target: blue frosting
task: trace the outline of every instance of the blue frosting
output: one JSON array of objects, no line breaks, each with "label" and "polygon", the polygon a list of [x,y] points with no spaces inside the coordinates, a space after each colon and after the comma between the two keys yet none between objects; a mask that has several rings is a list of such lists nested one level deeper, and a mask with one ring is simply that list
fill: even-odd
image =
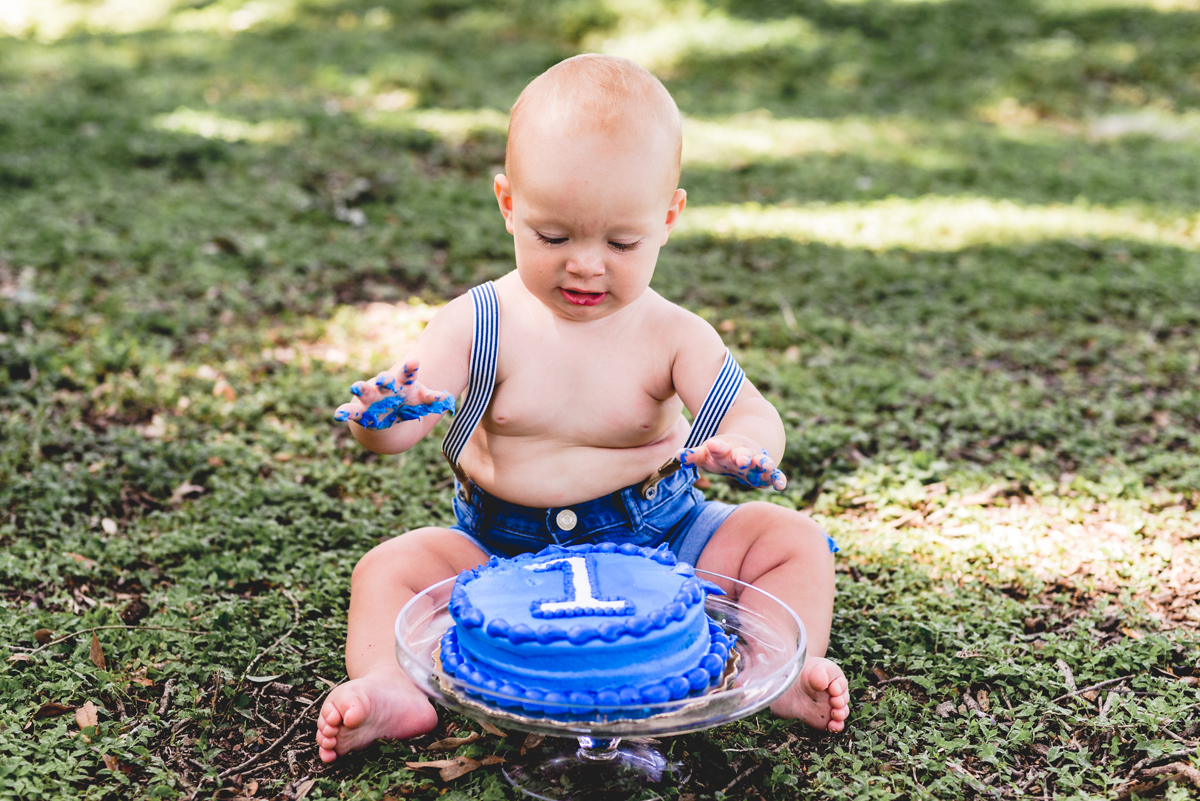
[{"label": "blue frosting", "polygon": [[535,714],[543,714],[552,717],[589,717],[597,712],[614,713],[613,707],[621,707],[619,714],[624,717],[645,717],[659,712],[654,706],[705,692],[723,675],[728,655],[737,638],[726,634],[717,623],[709,620],[710,645],[699,666],[685,672],[671,675],[636,686],[627,685],[615,688],[606,688],[591,692],[579,689],[562,692],[517,684],[497,678],[486,667],[476,663],[461,651],[455,627],[451,626],[441,638],[440,655],[443,671],[470,685],[467,690],[470,694],[508,709],[520,709]]},{"label": "blue frosting", "polygon": [[[455,399],[451,396],[426,404],[406,404],[401,396],[389,396],[372,403],[357,422],[365,429],[378,430],[389,428],[398,421],[415,420],[432,414],[455,413]],[[344,422],[350,419],[348,413],[343,410],[335,413],[335,421]]]},{"label": "blue frosting", "polygon": [[[619,715],[632,718],[656,713],[654,706],[706,691],[722,674],[733,642],[703,611],[707,593],[724,594],[717,586],[698,577],[690,565],[677,563],[669,548],[650,549],[630,544],[601,543],[564,546],[552,545],[536,555],[524,554],[510,560],[492,557],[487,564],[461,573],[451,594],[450,611],[458,625],[448,631],[441,642],[442,669],[469,685],[469,693],[501,706],[554,717],[606,714],[605,707],[622,707]],[[540,598],[575,589],[588,592],[590,600],[610,600],[601,591],[609,581],[608,593],[639,607],[637,613],[613,613],[607,609],[590,609],[569,617],[536,617]],[[573,558],[569,568],[529,569],[540,563]],[[472,604],[472,592],[486,600],[486,613]],[[582,565],[587,563],[587,587],[581,585]],[[487,576],[486,586],[476,591],[471,585]]]},{"label": "blue frosting", "polygon": [[[661,564],[675,567],[673,572],[687,577],[671,602],[659,609],[651,611],[648,616],[630,617],[623,621],[573,625],[565,629],[546,624],[535,631],[524,627],[516,640],[513,636],[514,628],[504,618],[495,618],[488,622],[485,630],[488,635],[518,643],[536,639],[544,645],[566,638],[577,645],[600,639],[611,642],[624,635],[642,637],[652,631],[662,629],[674,621],[682,620],[688,608],[703,603],[707,594],[724,595],[724,591],[715,584],[695,576],[691,565],[676,562],[676,557],[665,545],[652,549],[626,543],[619,545],[612,543],[587,543],[573,546],[552,545],[535,555],[522,554],[511,561],[515,564],[526,564],[569,556],[610,553],[645,557]],[[483,624],[483,615],[472,606],[463,588],[479,577],[481,567],[461,572],[452,594],[449,610],[459,622],[470,627],[477,627]],[[536,618],[602,617],[635,614],[635,605],[630,601],[625,610],[544,612],[540,607],[551,599],[537,599],[530,603],[530,614]],[[589,581],[596,587],[594,560],[588,560]],[[483,567],[496,568],[502,561],[493,555]],[[568,579],[564,580],[569,598],[574,598]]]},{"label": "blue frosting", "polygon": [[[756,488],[763,488],[772,487],[777,477],[784,477],[779,469],[765,470],[752,462],[747,467],[737,469],[733,472],[727,472],[723,474],[737,479],[743,483]],[[693,464],[692,459],[695,453],[694,449],[688,448],[681,451],[679,457],[680,461],[685,467]],[[762,448],[761,454],[769,458],[768,452]]]}]

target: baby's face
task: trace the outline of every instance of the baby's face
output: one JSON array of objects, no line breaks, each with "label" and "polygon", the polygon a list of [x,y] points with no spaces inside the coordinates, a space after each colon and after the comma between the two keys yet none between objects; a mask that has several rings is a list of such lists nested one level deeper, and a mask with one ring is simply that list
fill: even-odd
[{"label": "baby's face", "polygon": [[518,272],[528,290],[560,317],[584,322],[606,317],[634,303],[648,288],[659,253],[685,204],[686,194],[669,183],[671,147],[603,134],[567,136],[549,131],[529,131],[523,146],[523,164],[511,184],[506,176],[496,176],[496,194],[509,231],[514,237]]}]

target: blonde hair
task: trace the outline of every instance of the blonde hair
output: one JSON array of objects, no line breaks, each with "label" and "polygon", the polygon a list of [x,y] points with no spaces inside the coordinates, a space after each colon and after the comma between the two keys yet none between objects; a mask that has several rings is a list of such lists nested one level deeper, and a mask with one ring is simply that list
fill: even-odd
[{"label": "blonde hair", "polygon": [[651,142],[653,137],[663,136],[668,146],[673,145],[673,162],[668,168],[673,190],[678,183],[682,140],[681,117],[673,98],[659,80],[646,69],[626,58],[595,54],[582,54],[560,62],[530,82],[511,109],[504,169],[511,179],[518,170],[521,138],[532,117],[547,117],[566,134],[576,133],[581,130],[631,134]]}]

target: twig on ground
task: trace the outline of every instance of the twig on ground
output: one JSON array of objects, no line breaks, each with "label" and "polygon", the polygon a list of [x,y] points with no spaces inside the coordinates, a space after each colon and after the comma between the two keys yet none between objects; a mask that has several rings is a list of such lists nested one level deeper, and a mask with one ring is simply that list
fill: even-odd
[{"label": "twig on ground", "polygon": [[288,739],[299,725],[305,721],[308,712],[327,695],[327,692],[321,694],[306,707],[301,713],[297,715],[291,726],[278,738],[265,748],[243,763],[234,767],[225,770],[218,774],[218,778],[223,779],[240,772],[254,764],[258,760],[270,753],[283,742]]},{"label": "twig on ground", "polygon": [[260,660],[282,643],[289,638],[299,625],[300,621],[300,609],[299,602],[285,587],[280,590],[291,602],[294,608],[294,622],[292,627],[284,634],[278,638],[269,646],[258,654],[247,666],[236,684],[240,685],[250,673]]},{"label": "twig on ground", "polygon": [[174,678],[165,681],[163,693],[157,709],[157,714],[161,719],[167,711],[176,682]]},{"label": "twig on ground", "polygon": [[1141,795],[1153,792],[1172,781],[1185,779],[1195,787],[1200,789],[1200,772],[1189,764],[1182,762],[1172,762],[1172,763],[1142,771],[1152,780],[1143,782],[1135,781],[1127,783],[1118,793],[1115,797],[1115,801],[1127,801],[1135,795]]},{"label": "twig on ground", "polygon": [[1053,704],[1071,697],[1075,696],[1117,683],[1125,681],[1130,678],[1126,676],[1108,680],[1082,688],[1077,689],[1052,700],[1050,703]]},{"label": "twig on ground", "polygon": [[727,795],[731,789],[738,785],[762,766],[761,763],[756,762],[737,776],[723,788],[722,792]]},{"label": "twig on ground", "polygon": [[145,631],[168,631],[180,633],[204,635],[210,634],[212,632],[182,629],[173,627],[132,625],[107,625],[84,629],[59,637],[28,653],[30,657],[53,646],[82,635],[88,634],[103,630],[130,630],[135,629]]}]

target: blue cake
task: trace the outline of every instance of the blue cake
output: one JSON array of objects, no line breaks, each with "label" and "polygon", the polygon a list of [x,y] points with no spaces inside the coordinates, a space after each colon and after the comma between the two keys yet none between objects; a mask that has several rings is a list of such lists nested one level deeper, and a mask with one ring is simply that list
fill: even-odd
[{"label": "blue cake", "polygon": [[707,593],[723,594],[719,587],[696,576],[691,564],[679,563],[665,546],[655,550],[629,544],[599,543],[566,547],[554,545],[538,553],[505,559],[497,558],[459,575],[448,607],[454,623],[442,638],[440,653],[443,670],[477,689],[474,694],[492,702],[537,714],[580,714],[597,707],[642,708],[642,714],[651,713],[650,706],[704,692],[722,676],[732,641],[703,610]]}]

